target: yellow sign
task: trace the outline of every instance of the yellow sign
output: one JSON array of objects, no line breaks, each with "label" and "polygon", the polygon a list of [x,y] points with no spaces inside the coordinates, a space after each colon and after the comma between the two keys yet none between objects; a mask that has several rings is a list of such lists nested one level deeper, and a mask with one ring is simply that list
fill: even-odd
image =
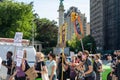
[{"label": "yellow sign", "polygon": [[60,28],[60,47],[65,47],[66,45],[66,40],[67,28],[67,23],[64,23]]},{"label": "yellow sign", "polygon": [[77,19],[78,15],[77,13],[73,12],[71,14],[71,21],[73,22]]}]

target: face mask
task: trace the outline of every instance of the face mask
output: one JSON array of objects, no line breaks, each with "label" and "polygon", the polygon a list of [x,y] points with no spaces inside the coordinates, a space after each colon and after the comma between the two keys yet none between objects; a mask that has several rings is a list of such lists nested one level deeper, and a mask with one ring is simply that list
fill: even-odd
[{"label": "face mask", "polygon": [[79,59],[81,59],[81,56],[78,56]]}]

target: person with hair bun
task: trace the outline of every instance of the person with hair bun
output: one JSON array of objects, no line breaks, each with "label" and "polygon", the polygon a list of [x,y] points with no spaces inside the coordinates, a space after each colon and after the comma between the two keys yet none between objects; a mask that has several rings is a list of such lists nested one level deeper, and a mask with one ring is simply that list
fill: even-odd
[{"label": "person with hair bun", "polygon": [[57,65],[56,61],[56,57],[55,54],[49,53],[48,57],[49,57],[50,62],[48,66],[48,70],[49,80],[56,80],[57,78],[57,77],[56,73],[57,75],[56,71]]}]

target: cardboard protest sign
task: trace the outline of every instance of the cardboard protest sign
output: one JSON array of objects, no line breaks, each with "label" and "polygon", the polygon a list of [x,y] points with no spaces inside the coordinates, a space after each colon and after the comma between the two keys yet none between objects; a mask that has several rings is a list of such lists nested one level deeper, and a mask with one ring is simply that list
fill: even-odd
[{"label": "cardboard protest sign", "polygon": [[33,67],[30,68],[25,72],[27,76],[30,80],[34,80],[37,76],[38,77],[37,73],[35,73],[35,71]]}]

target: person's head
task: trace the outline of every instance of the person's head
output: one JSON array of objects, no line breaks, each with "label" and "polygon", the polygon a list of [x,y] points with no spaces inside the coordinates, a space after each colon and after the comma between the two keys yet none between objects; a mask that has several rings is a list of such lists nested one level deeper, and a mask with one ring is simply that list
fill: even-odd
[{"label": "person's head", "polygon": [[79,52],[77,55],[77,60],[82,61],[82,52]]},{"label": "person's head", "polygon": [[117,59],[119,63],[120,61],[120,56],[117,56]]},{"label": "person's head", "polygon": [[37,60],[39,61],[43,61],[44,59],[44,54],[41,52],[37,52],[36,55]]},{"label": "person's head", "polygon": [[80,50],[77,55],[77,56],[81,56],[83,54]]},{"label": "person's head", "polygon": [[117,50],[117,56],[120,56],[120,50]]},{"label": "person's head", "polygon": [[94,57],[95,60],[99,60],[100,59],[100,55],[99,54],[95,54]]},{"label": "person's head", "polygon": [[82,59],[85,60],[89,57],[89,52],[86,50],[83,51]]},{"label": "person's head", "polygon": [[62,61],[63,58],[63,63],[66,59],[66,57],[64,53],[61,53],[59,59],[60,64]]},{"label": "person's head", "polygon": [[71,60],[72,58],[72,61],[75,61],[76,57],[77,56],[72,56]]},{"label": "person's head", "polygon": [[107,56],[107,60],[112,60],[112,56],[110,54],[108,55]]},{"label": "person's head", "polygon": [[8,59],[12,57],[13,53],[10,51],[8,51],[6,57]]},{"label": "person's head", "polygon": [[49,60],[55,60],[56,62],[56,55],[52,53],[49,53],[48,58],[49,56]]}]

